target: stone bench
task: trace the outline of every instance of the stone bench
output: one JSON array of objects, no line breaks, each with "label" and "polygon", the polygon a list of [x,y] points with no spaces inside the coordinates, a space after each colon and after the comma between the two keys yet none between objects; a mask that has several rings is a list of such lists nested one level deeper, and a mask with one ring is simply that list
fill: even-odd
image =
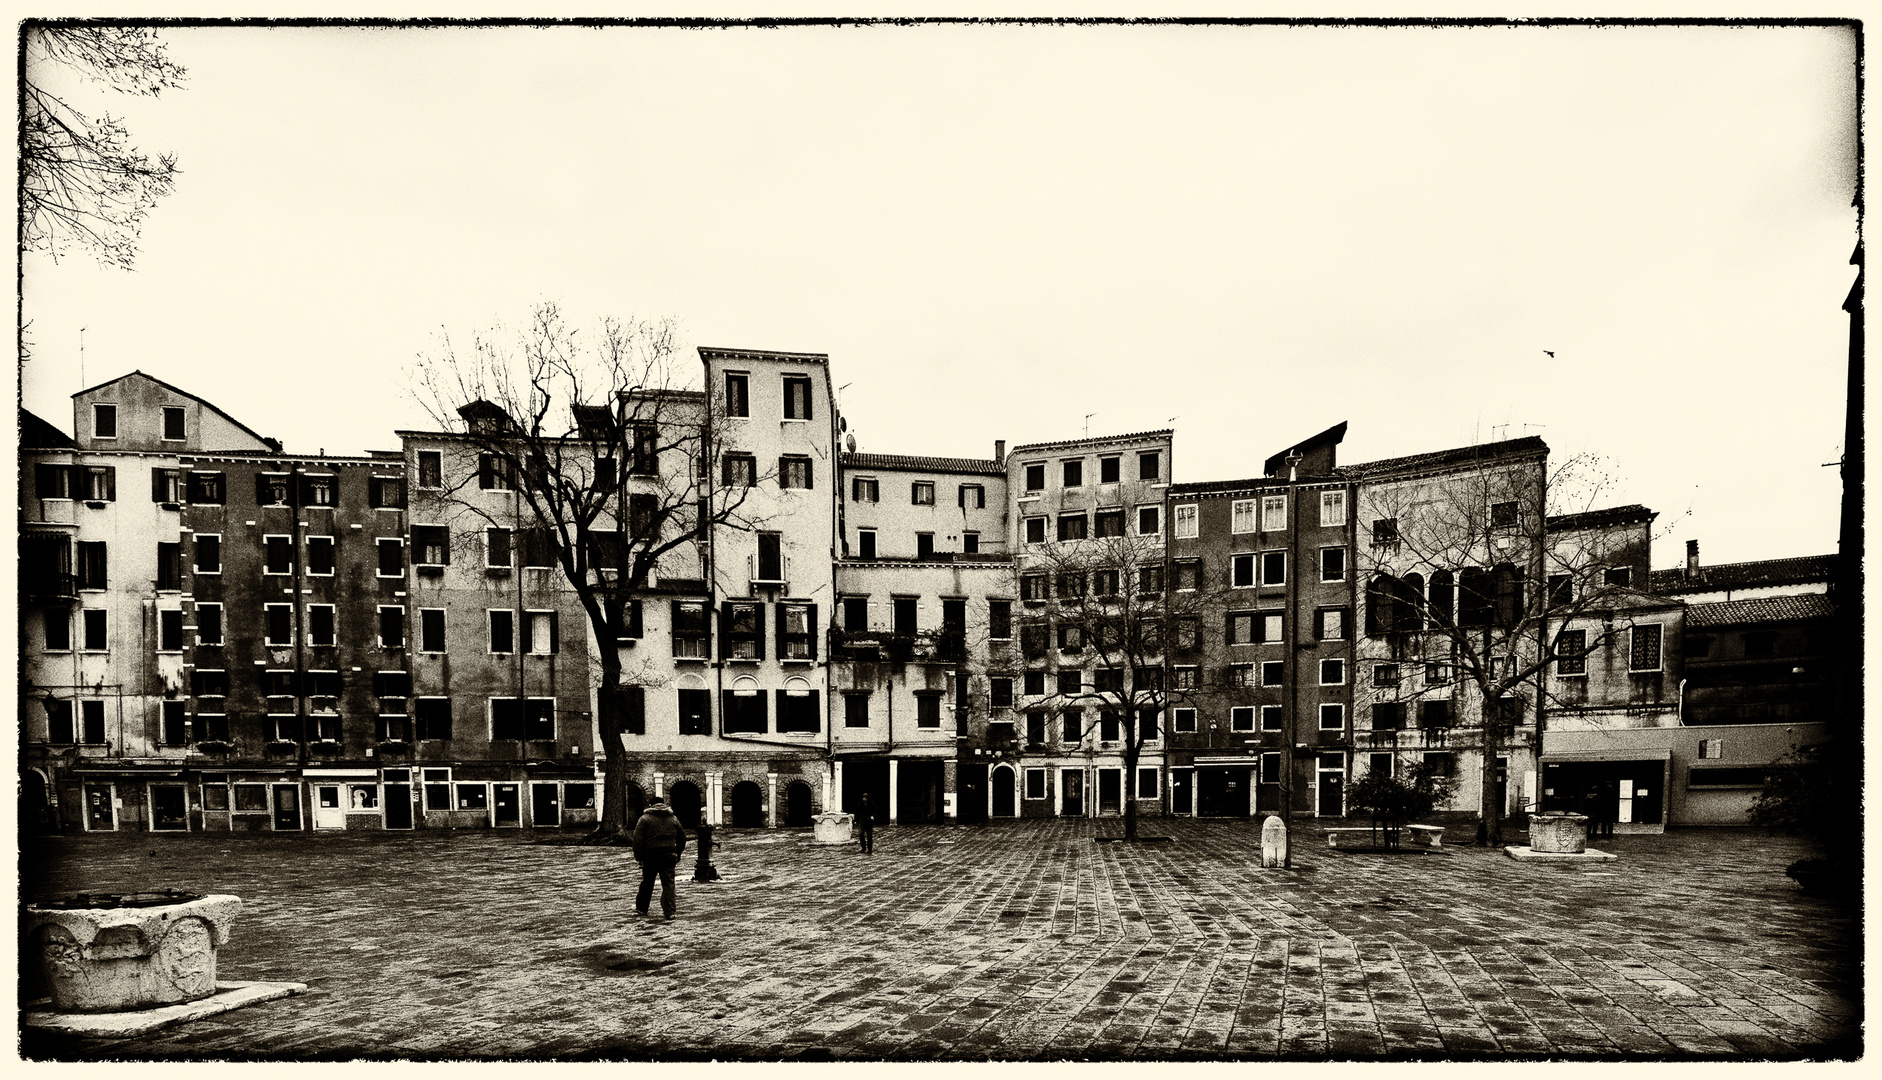
[{"label": "stone bench", "polygon": [[[1383,843],[1386,835],[1383,828],[1376,830],[1370,827],[1354,828],[1333,828],[1324,830],[1330,848],[1352,848],[1373,846],[1377,836],[1377,843]],[[1407,825],[1402,828],[1401,845],[1422,849],[1442,849],[1443,830],[1441,826]]]}]

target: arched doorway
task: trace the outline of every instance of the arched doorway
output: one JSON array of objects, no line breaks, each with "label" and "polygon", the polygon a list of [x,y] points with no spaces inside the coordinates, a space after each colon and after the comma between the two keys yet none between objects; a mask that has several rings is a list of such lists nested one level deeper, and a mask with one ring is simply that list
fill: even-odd
[{"label": "arched doorway", "polygon": [[683,826],[689,829],[695,829],[699,826],[701,800],[699,788],[691,782],[682,780],[673,784],[668,790],[667,798],[672,810]]},{"label": "arched doorway", "polygon": [[22,775],[18,821],[23,830],[31,832],[43,832],[52,830],[52,818],[47,786],[44,777],[36,771],[28,769]]},{"label": "arched doorway", "polygon": [[732,815],[731,826],[738,828],[756,828],[765,826],[763,792],[759,785],[751,781],[741,781],[732,788],[731,795]]},{"label": "arched doorway", "polygon": [[785,825],[789,827],[809,827],[813,824],[812,817],[814,812],[811,787],[802,781],[793,781],[787,786],[785,794]]},{"label": "arched doorway", "polygon": [[645,791],[636,782],[628,781],[626,787],[625,797],[626,815],[625,819],[630,825],[637,821],[646,808],[647,798]]},{"label": "arched doorway", "polygon": [[991,786],[992,817],[1016,817],[1015,798],[1015,778],[1012,769],[1004,765],[999,765],[992,770],[990,782]]}]

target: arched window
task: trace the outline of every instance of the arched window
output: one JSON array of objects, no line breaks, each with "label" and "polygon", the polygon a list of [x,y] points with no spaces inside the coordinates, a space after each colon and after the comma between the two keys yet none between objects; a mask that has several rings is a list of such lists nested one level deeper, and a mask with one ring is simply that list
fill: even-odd
[{"label": "arched window", "polygon": [[1376,636],[1394,631],[1397,625],[1396,604],[1396,591],[1399,583],[1392,575],[1378,572],[1368,581],[1366,592],[1366,631],[1368,635]]},{"label": "arched window", "polygon": [[1507,628],[1516,626],[1521,620],[1524,608],[1523,597],[1523,572],[1512,564],[1504,563],[1496,566],[1492,572],[1492,579],[1494,603],[1494,616],[1499,626]]},{"label": "arched window", "polygon": [[1428,591],[1427,609],[1432,626],[1447,627],[1453,624],[1454,616],[1454,600],[1455,594],[1453,573],[1446,568],[1434,572],[1431,576]]},{"label": "arched window", "polygon": [[1425,629],[1425,582],[1422,575],[1414,572],[1404,576],[1399,584],[1400,607],[1398,613],[1397,628],[1404,631],[1415,631]]},{"label": "arched window", "polygon": [[1486,625],[1490,622],[1495,594],[1495,587],[1491,570],[1479,567],[1464,568],[1461,574],[1457,621],[1459,626],[1474,627]]}]

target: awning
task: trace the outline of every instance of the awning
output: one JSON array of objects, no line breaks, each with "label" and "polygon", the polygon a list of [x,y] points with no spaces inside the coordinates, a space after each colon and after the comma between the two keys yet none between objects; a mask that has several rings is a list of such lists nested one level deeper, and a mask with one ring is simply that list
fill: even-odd
[{"label": "awning", "polygon": [[183,769],[162,769],[140,768],[132,765],[114,768],[75,768],[70,771],[70,775],[79,776],[142,777],[149,778],[182,778]]},{"label": "awning", "polygon": [[1633,748],[1629,749],[1614,749],[1550,752],[1544,753],[1540,759],[1542,763],[1615,761],[1665,761],[1671,758],[1670,748]]},{"label": "awning", "polygon": [[1260,765],[1257,757],[1253,755],[1242,756],[1198,756],[1192,759],[1191,764],[1197,767],[1244,767],[1251,768]]},{"label": "awning", "polygon": [[302,776],[309,779],[330,778],[362,778],[373,779],[378,776],[378,770],[374,769],[348,768],[305,768],[300,771]]}]

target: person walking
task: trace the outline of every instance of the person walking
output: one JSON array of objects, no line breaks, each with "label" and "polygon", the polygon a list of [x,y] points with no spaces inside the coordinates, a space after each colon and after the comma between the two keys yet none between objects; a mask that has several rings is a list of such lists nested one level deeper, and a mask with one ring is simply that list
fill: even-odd
[{"label": "person walking", "polygon": [[665,919],[674,919],[677,905],[674,878],[676,865],[685,848],[687,838],[684,828],[662,798],[655,797],[635,825],[631,838],[634,856],[641,866],[641,879],[636,900],[636,914],[643,917],[649,913],[655,879],[659,879],[661,887],[661,905]]},{"label": "person walking", "polygon": [[857,834],[860,844],[860,853],[873,854],[873,812],[870,798],[866,792],[861,796],[856,816]]}]

